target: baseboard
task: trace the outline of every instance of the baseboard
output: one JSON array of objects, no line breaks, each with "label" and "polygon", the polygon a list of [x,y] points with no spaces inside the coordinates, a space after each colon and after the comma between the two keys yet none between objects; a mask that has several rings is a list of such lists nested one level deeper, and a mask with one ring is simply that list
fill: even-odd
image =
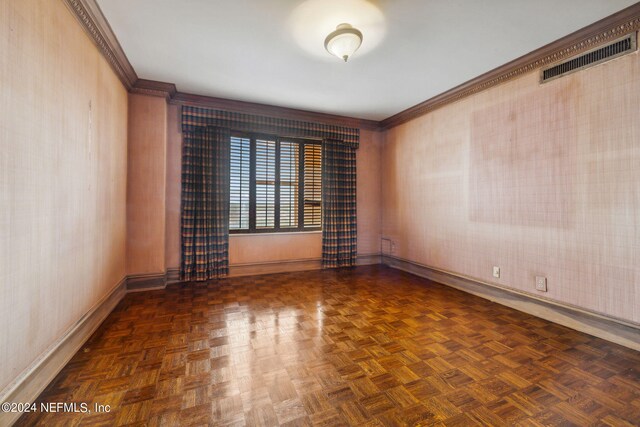
[{"label": "baseboard", "polygon": [[165,289],[167,282],[167,273],[154,273],[152,274],[129,275],[126,282],[127,284],[127,291],[132,292],[143,291],[157,289]]},{"label": "baseboard", "polygon": [[[235,277],[257,275],[300,271],[315,270],[322,269],[322,258],[312,258],[308,259],[277,261],[258,263],[236,264],[229,265],[229,277]],[[369,265],[381,263],[381,256],[378,252],[373,254],[365,254],[357,256],[356,265]]]},{"label": "baseboard", "polygon": [[[95,305],[51,346],[48,350],[10,384],[0,395],[0,402],[13,402],[17,403],[34,402],[42,392],[65,366],[119,303],[126,293],[126,276],[104,297]],[[5,426],[13,425],[22,414],[18,413],[12,413],[0,412],[0,425]]]},{"label": "baseboard", "polygon": [[[322,258],[310,258],[304,259],[276,261],[257,263],[233,264],[229,266],[229,277],[237,277],[255,275],[312,270],[322,269]],[[168,284],[180,283],[179,272],[179,267],[167,268],[166,273],[131,275],[127,276],[127,290],[130,292],[136,292],[157,289],[163,289]],[[369,265],[381,263],[381,253],[372,253],[370,254],[361,254],[357,255],[356,265]]]},{"label": "baseboard", "polygon": [[382,263],[389,266],[463,291],[547,320],[615,343],[635,350],[640,351],[640,325],[634,325],[625,321],[564,304],[559,302],[536,298],[526,293],[481,282],[449,272],[436,269],[404,259],[387,255],[382,255]]},{"label": "baseboard", "polygon": [[164,289],[167,284],[178,283],[180,282],[179,275],[179,268],[168,268],[165,273],[155,273],[147,274],[129,275],[127,278],[127,290],[130,292],[135,292],[159,289]]},{"label": "baseboard", "polygon": [[382,262],[382,258],[380,253],[373,253],[371,254],[361,254],[363,255],[358,254],[357,256],[356,265],[370,265],[379,264]]},{"label": "baseboard", "polygon": [[169,284],[176,283],[180,282],[179,273],[179,268],[168,268],[166,274],[166,283]]},{"label": "baseboard", "polygon": [[229,266],[229,277],[235,277],[257,275],[299,271],[314,270],[322,269],[322,260],[319,258],[311,258],[309,259],[305,259],[267,262],[259,263],[233,264]]}]

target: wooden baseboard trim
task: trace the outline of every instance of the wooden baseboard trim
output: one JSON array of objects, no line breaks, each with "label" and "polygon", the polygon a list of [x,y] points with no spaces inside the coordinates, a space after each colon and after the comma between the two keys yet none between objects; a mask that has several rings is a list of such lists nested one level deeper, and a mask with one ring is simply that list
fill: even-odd
[{"label": "wooden baseboard trim", "polygon": [[[256,275],[280,273],[322,269],[322,258],[312,258],[310,259],[291,260],[281,261],[277,261],[261,263],[254,263],[230,265],[229,270],[229,277],[235,277]],[[373,254],[363,254],[357,256],[356,265],[369,265],[381,263],[381,256],[378,252]]]},{"label": "wooden baseboard trim", "polygon": [[382,263],[386,265],[463,291],[518,310],[544,319],[615,343],[635,350],[640,351],[640,327],[624,321],[554,301],[539,299],[522,292],[485,283],[420,264],[404,259],[387,255],[382,255]]},{"label": "wooden baseboard trim", "polygon": [[165,289],[167,282],[167,273],[155,273],[151,274],[131,275],[127,276],[127,292],[133,292],[144,291],[156,289]]},{"label": "wooden baseboard trim", "polygon": [[229,277],[235,277],[257,275],[299,271],[314,270],[322,269],[322,260],[319,258],[311,258],[309,259],[278,261],[259,263],[235,264],[229,266]]},{"label": "wooden baseboard trim", "polygon": [[[40,394],[66,365],[113,310],[126,294],[126,276],[104,297],[97,303],[47,350],[7,387],[0,394],[0,402],[34,402]],[[12,425],[23,414],[19,413],[12,413],[0,412],[0,425]]]},{"label": "wooden baseboard trim", "polygon": [[176,283],[180,282],[179,273],[179,268],[168,268],[166,274],[166,283],[169,284]]},{"label": "wooden baseboard trim", "polygon": [[360,266],[361,265],[369,265],[380,264],[382,261],[381,254],[379,253],[373,253],[371,254],[367,254],[357,255],[356,265]]}]

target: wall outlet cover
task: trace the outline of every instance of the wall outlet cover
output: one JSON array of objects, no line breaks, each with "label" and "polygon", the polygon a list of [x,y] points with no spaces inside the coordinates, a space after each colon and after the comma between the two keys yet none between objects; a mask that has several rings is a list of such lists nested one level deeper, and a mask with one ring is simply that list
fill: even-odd
[{"label": "wall outlet cover", "polygon": [[493,269],[493,275],[495,278],[499,278],[500,276],[500,267],[496,266],[494,266]]},{"label": "wall outlet cover", "polygon": [[384,238],[381,238],[381,250],[383,254],[389,254],[393,253],[393,243],[391,239],[382,237]]},{"label": "wall outlet cover", "polygon": [[536,276],[536,290],[543,292],[547,292],[547,281],[546,277],[540,276]]}]

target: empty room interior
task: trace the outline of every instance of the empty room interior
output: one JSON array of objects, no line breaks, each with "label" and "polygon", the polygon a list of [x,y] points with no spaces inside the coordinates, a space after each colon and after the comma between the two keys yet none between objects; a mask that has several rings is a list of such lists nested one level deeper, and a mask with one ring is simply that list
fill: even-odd
[{"label": "empty room interior", "polygon": [[1,0],[0,5],[0,301],[0,426],[428,426],[640,426],[640,4],[629,0],[455,0],[193,0]]}]

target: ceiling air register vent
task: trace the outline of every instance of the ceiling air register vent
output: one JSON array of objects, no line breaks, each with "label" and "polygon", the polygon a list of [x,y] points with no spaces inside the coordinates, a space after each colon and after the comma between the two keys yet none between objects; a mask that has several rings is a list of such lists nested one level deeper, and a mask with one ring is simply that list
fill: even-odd
[{"label": "ceiling air register vent", "polygon": [[602,47],[587,52],[578,56],[573,57],[561,63],[542,69],[541,76],[541,82],[543,83],[560,77],[604,62],[626,54],[635,51],[637,46],[636,33],[632,33],[620,39],[614,41]]}]

